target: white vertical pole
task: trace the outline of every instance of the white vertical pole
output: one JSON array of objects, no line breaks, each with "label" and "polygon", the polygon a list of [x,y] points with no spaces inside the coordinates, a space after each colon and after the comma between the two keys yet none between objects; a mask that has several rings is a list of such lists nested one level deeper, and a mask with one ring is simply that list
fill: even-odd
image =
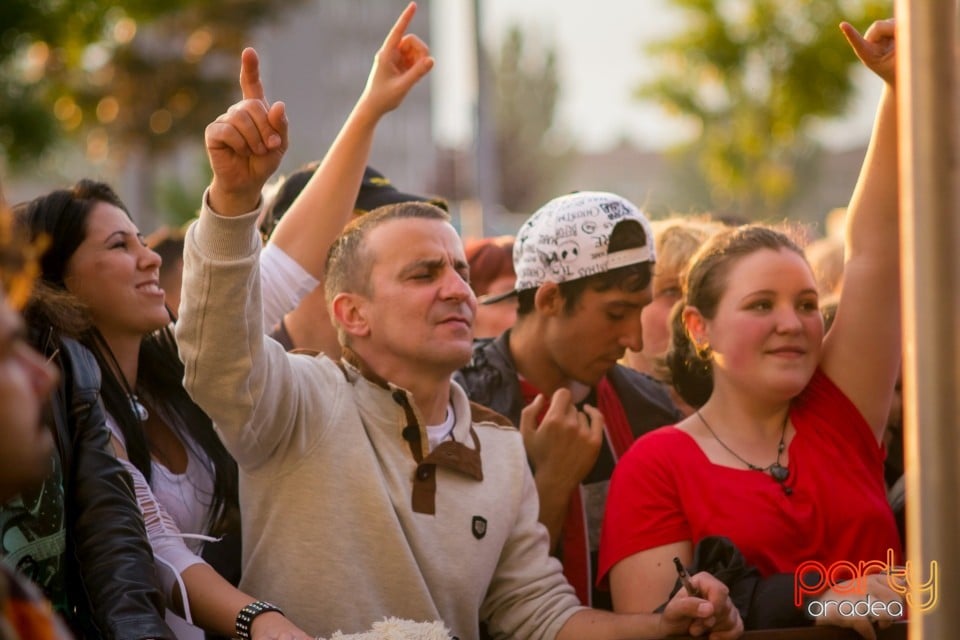
[{"label": "white vertical pole", "polygon": [[919,580],[931,578],[931,562],[937,562],[937,604],[928,611],[911,613],[909,640],[955,638],[957,627],[955,599],[960,593],[960,545],[956,544],[960,526],[960,146],[957,43],[957,8],[954,0],[897,0],[898,38],[898,92],[904,351],[904,418],[905,426],[908,560],[914,570],[911,595],[916,603],[929,601],[934,594],[920,589]]}]

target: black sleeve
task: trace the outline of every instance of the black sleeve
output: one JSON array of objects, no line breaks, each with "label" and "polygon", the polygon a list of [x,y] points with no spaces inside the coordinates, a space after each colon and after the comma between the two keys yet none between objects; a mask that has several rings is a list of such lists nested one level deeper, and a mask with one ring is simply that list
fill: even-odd
[{"label": "black sleeve", "polygon": [[[732,541],[722,536],[707,536],[695,546],[693,564],[688,570],[692,573],[706,570],[728,587],[730,599],[741,615],[745,630],[770,629],[812,626],[814,620],[805,615],[803,607],[794,606],[794,573],[783,573],[762,577],[756,568],[748,564],[740,551]],[[806,575],[803,579],[815,581],[819,576]],[[670,597],[681,588],[678,580]]]},{"label": "black sleeve", "polygon": [[86,629],[84,634],[119,640],[140,640],[146,638],[175,639],[164,620],[164,599],[159,586],[152,552],[147,539],[141,512],[136,502],[129,477],[112,453],[103,407],[99,397],[100,374],[91,353],[81,348],[69,348],[72,388],[68,390],[71,410],[68,422],[72,447],[70,477],[66,479],[67,497],[68,549],[72,556],[69,563],[78,575],[71,579],[73,601],[79,606],[89,606],[89,624],[95,625],[95,629]]},{"label": "black sleeve", "polygon": [[745,630],[783,628],[812,626],[814,620],[805,615],[803,607],[794,606],[794,574],[783,573],[770,576],[759,580],[754,589],[749,604],[747,615],[743,617]]}]

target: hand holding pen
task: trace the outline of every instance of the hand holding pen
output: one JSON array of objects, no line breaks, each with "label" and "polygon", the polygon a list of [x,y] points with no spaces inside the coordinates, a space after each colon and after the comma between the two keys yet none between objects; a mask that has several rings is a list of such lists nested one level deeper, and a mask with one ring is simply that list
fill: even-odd
[{"label": "hand holding pen", "polygon": [[688,595],[694,597],[702,597],[700,590],[693,584],[687,571],[678,557],[674,557],[673,561],[677,569],[678,575],[682,585],[686,590]]},{"label": "hand holding pen", "polygon": [[[676,594],[667,604],[663,620],[665,634],[686,633],[693,636],[709,635],[712,640],[732,640],[739,637],[743,632],[743,624],[738,611],[730,599],[728,588],[715,577],[703,571],[697,575],[698,588],[693,582],[679,558],[674,558],[674,563],[686,595]],[[692,602],[697,606],[697,615],[691,618],[689,613],[683,616],[681,606],[686,607]],[[692,599],[707,600],[698,604]]]}]

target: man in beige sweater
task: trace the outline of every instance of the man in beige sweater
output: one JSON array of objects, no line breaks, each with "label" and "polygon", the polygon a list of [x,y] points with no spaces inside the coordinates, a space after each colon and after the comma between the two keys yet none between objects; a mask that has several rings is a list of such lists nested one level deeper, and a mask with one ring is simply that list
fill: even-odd
[{"label": "man in beige sweater", "polygon": [[[482,621],[496,638],[653,638],[677,633],[713,631],[715,638],[735,638],[743,628],[722,584],[704,573],[693,578],[703,599],[680,592],[660,615],[619,615],[582,608],[562,575],[559,563],[548,555],[548,533],[539,523],[536,493],[519,433],[497,415],[471,404],[450,376],[470,358],[476,301],[470,289],[462,244],[444,211],[424,203],[411,203],[380,209],[351,224],[335,242],[328,257],[325,284],[330,311],[345,350],[342,360],[289,354],[263,333],[258,272],[260,188],[278,166],[288,140],[283,104],[265,101],[253,51],[246,51],[241,79],[245,98],[207,128],[206,143],[214,175],[200,218],[187,235],[182,307],[176,335],[186,367],[186,387],[211,418],[239,466],[244,540],[243,588],[278,605],[296,624],[313,633],[358,632],[384,617],[442,621],[459,639],[478,639]],[[403,34],[406,24],[403,16],[379,53],[379,64],[401,74],[423,72],[433,63],[422,43]]]}]

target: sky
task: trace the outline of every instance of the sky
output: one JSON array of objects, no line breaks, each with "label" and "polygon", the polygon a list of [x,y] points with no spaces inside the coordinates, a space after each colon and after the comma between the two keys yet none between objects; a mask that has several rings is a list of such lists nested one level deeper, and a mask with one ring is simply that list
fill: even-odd
[{"label": "sky", "polygon": [[[556,48],[561,79],[561,92],[558,121],[574,141],[584,150],[597,151],[612,147],[625,138],[644,148],[661,148],[692,135],[692,129],[667,116],[655,104],[641,103],[631,97],[632,88],[652,74],[653,60],[646,58],[642,50],[644,40],[658,39],[683,26],[680,17],[661,0],[480,0],[484,37],[490,52],[497,53],[502,37],[513,23],[523,27],[529,44],[541,42]],[[434,0],[431,4],[431,48],[437,60],[433,80],[434,131],[440,144],[461,145],[469,141],[472,132],[475,71],[471,35],[473,20],[473,0]],[[842,149],[866,143],[881,86],[864,73],[859,76],[859,93],[844,119],[819,128],[819,137],[827,146]]]}]

